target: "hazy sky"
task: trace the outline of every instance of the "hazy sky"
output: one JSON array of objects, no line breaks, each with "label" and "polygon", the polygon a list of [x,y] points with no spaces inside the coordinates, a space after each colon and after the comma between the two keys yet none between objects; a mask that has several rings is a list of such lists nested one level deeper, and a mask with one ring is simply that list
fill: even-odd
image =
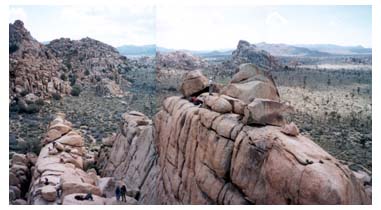
[{"label": "hazy sky", "polygon": [[140,6],[118,7],[120,6],[108,7],[30,6],[15,6],[10,8],[10,22],[21,18],[34,37],[40,41],[45,41],[61,37],[67,37],[77,39],[88,36],[115,46],[126,44],[142,45],[155,43],[160,46],[178,49],[203,50],[214,49],[235,48],[239,40],[243,39],[253,43],[261,42],[295,44],[309,44],[324,43],[344,45],[362,45],[366,47],[371,47],[371,30],[372,21],[371,6],[239,6],[235,7],[221,6],[206,6],[168,7],[155,5],[144,7]]},{"label": "hazy sky", "polygon": [[24,22],[25,26],[31,33],[33,37],[40,41],[48,41],[62,37],[74,39],[80,39],[86,37],[90,37],[111,45],[115,47],[127,44],[143,45],[155,43],[155,6],[131,6],[127,7],[119,6],[98,6],[94,7],[90,6],[12,6],[10,9],[10,23],[17,19],[21,19]]}]

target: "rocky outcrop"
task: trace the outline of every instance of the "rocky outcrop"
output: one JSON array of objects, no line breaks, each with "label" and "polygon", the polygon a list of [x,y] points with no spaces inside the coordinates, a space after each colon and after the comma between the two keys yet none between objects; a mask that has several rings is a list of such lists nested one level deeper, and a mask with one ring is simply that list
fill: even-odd
[{"label": "rocky outcrop", "polygon": [[240,40],[237,46],[237,49],[232,52],[232,63],[237,66],[243,63],[252,63],[260,67],[267,69],[271,69],[279,65],[276,61],[274,57],[269,53],[263,50],[262,50],[255,45],[243,40]]},{"label": "rocky outcrop", "polygon": [[[125,182],[137,188],[143,197],[137,197],[138,203],[145,204],[371,204],[369,190],[365,190],[363,182],[359,177],[366,177],[355,174],[346,166],[321,148],[311,140],[299,134],[298,129],[294,123],[289,124],[280,117],[285,111],[279,102],[256,97],[252,103],[265,103],[264,107],[252,106],[239,99],[223,95],[203,93],[198,97],[204,100],[204,104],[200,107],[178,96],[170,97],[164,100],[162,108],[155,116],[153,128],[150,120],[140,113],[131,112],[124,115],[124,120],[119,133],[113,137],[113,147],[106,147],[98,160],[102,175],[123,178]],[[252,113],[251,118],[256,123],[247,123],[247,110]],[[277,104],[266,105],[269,101]]]},{"label": "rocky outcrop", "polygon": [[[81,135],[71,127],[71,123],[66,120],[63,113],[57,115],[56,119],[51,122],[47,133],[42,141],[43,147],[39,155],[32,173],[32,178],[28,198],[29,204],[54,204],[58,203],[67,204],[112,204],[115,199],[109,195],[109,197],[104,197],[104,192],[101,190],[102,182],[94,169],[84,172],[84,164],[88,157],[84,145],[84,141]],[[75,197],[84,197],[87,193],[91,193],[95,201],[91,201],[76,199]],[[57,189],[61,188],[61,196],[57,198]],[[133,204],[131,198],[129,198],[130,204]]]},{"label": "rocky outcrop", "polygon": [[197,96],[201,92],[206,88],[208,87],[208,79],[202,74],[200,70],[195,70],[185,73],[183,76],[183,81],[180,87],[180,92],[186,97],[188,97],[196,94]]},{"label": "rocky outcrop", "polygon": [[172,68],[172,69],[187,70],[193,70],[206,67],[207,66],[207,62],[202,59],[187,52],[181,51],[177,51],[173,52],[165,53],[157,52],[156,55],[156,66],[158,70]]},{"label": "rocky outcrop", "polygon": [[302,136],[289,136],[281,132],[282,128],[274,126],[256,127],[246,126],[241,123],[242,116],[235,114],[224,114],[197,107],[191,103],[178,97],[170,97],[164,101],[163,108],[157,115],[155,120],[160,169],[162,179],[160,195],[165,203],[220,204],[369,204],[370,200],[362,186],[351,171],[309,139]]},{"label": "rocky outcrop", "polygon": [[34,170],[34,166],[37,158],[37,156],[33,153],[22,154],[14,153],[10,161],[9,176],[9,200],[10,204],[22,205],[26,204],[27,194],[30,182],[31,176],[31,170]]},{"label": "rocky outcrop", "polygon": [[269,99],[278,102],[280,99],[278,91],[270,73],[260,68],[255,65],[250,63],[249,63],[239,65],[238,71],[233,77],[228,85],[222,89],[221,93],[241,100],[246,103],[250,103],[256,98],[260,98]]},{"label": "rocky outcrop", "polygon": [[98,156],[97,165],[101,173],[99,174],[103,177],[113,177],[118,183],[127,185],[127,195],[137,199],[139,204],[153,204],[158,202],[156,201],[157,195],[156,186],[159,169],[157,165],[157,157],[156,146],[154,141],[155,131],[151,120],[141,113],[135,111],[123,114],[123,122],[121,123],[120,132],[109,139],[108,142],[112,142],[111,148],[108,143],[103,146]]},{"label": "rocky outcrop", "polygon": [[124,92],[118,84],[114,81],[107,78],[103,78],[97,85],[96,88],[96,95],[100,96],[117,97],[122,97],[126,94]]},{"label": "rocky outcrop", "polygon": [[54,55],[51,50],[33,38],[28,30],[25,29],[22,21],[18,20],[11,24],[9,24],[9,72],[10,77],[9,96],[11,101],[16,98],[20,98],[29,93],[44,99],[51,97],[52,94],[70,94],[71,88],[68,81],[63,81],[60,77],[60,73],[67,71],[67,69]]},{"label": "rocky outcrop", "polygon": [[87,37],[79,40],[71,40],[67,38],[63,38],[52,40],[47,46],[57,58],[59,58],[62,62],[69,70],[67,76],[75,76],[78,83],[83,83],[91,81],[95,82],[100,79],[107,78],[111,79],[119,83],[124,82],[124,81],[120,74],[126,73],[129,68],[129,60],[125,57],[120,55],[114,47],[93,39]]}]

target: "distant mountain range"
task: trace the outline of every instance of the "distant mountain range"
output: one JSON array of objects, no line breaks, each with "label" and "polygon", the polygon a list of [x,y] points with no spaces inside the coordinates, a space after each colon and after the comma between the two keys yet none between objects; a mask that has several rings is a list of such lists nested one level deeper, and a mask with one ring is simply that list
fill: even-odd
[{"label": "distant mountain range", "polygon": [[[275,56],[309,56],[314,57],[336,55],[350,55],[369,54],[373,53],[371,48],[365,48],[361,46],[342,46],[330,44],[305,44],[297,45],[277,44],[273,44],[262,42],[255,44],[259,49],[264,50]],[[140,46],[134,45],[124,45],[116,48],[120,53],[126,56],[155,56],[156,50],[162,52],[185,51],[203,57],[209,57],[230,56],[234,49],[212,50],[195,51],[182,49],[174,49],[166,48],[158,46],[153,44],[149,45],[144,45]]]},{"label": "distant mountain range", "polygon": [[156,51],[156,45],[152,44],[150,45],[144,45],[140,46],[134,45],[124,45],[116,48],[122,55],[130,56],[143,55],[151,56],[155,55]]},{"label": "distant mountain range", "polygon": [[305,45],[295,45],[295,46],[307,48],[309,49],[332,54],[342,54],[346,55],[357,54],[371,54],[372,52],[372,48],[365,48],[362,46],[342,46],[330,44],[309,44]]}]

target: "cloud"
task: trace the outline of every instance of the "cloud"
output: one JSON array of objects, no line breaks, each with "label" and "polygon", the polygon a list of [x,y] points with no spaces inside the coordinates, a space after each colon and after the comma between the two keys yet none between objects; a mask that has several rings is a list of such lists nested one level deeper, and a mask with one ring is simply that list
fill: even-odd
[{"label": "cloud", "polygon": [[[57,30],[52,34],[50,35],[50,39],[61,37],[69,37],[73,39],[79,39],[87,36],[115,46],[115,47],[126,44],[150,44],[155,42],[155,15],[154,7],[147,6],[131,7],[127,8],[123,7],[97,6],[93,7],[73,6],[66,6],[61,9],[57,20],[60,24],[63,30]],[[46,35],[40,34],[46,38],[47,39]]]},{"label": "cloud", "polygon": [[269,14],[266,19],[266,24],[269,25],[283,25],[288,23],[288,20],[280,14],[277,12],[273,12]]},{"label": "cloud", "polygon": [[20,8],[16,8],[12,7],[14,8],[10,8],[9,13],[9,22],[13,23],[14,21],[20,19],[18,20],[22,20],[25,23],[27,20],[27,13],[23,10],[25,9]]}]

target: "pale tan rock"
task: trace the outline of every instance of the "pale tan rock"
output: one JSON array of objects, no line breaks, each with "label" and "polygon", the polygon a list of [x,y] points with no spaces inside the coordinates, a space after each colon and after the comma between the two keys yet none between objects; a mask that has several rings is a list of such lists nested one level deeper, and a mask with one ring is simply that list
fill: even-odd
[{"label": "pale tan rock", "polygon": [[215,96],[206,96],[204,100],[204,103],[208,106],[214,111],[221,113],[230,113],[233,109],[232,105],[225,99],[221,97]]},{"label": "pale tan rock", "polygon": [[12,203],[14,205],[27,205],[28,204],[26,200],[22,199],[15,199],[17,200],[13,200]]},{"label": "pale tan rock", "polygon": [[188,97],[205,89],[208,85],[208,79],[202,74],[200,70],[194,70],[189,72],[188,72],[183,76],[182,83],[180,87],[180,92],[186,97]]},{"label": "pale tan rock", "polygon": [[278,91],[272,78],[269,73],[259,68],[253,64],[241,64],[239,67],[239,71],[233,77],[231,81],[221,92],[223,94],[240,100],[246,103],[250,103],[256,98],[260,98],[269,99],[275,101],[279,101],[279,96]]},{"label": "pale tan rock", "polygon": [[56,140],[58,142],[65,145],[68,145],[76,147],[80,147],[84,146],[84,141],[82,137],[75,132],[72,131],[67,134],[68,135],[63,136]]},{"label": "pale tan rock", "polygon": [[24,154],[20,154],[16,153],[12,156],[11,164],[17,164],[26,165],[28,164],[28,160],[26,156]]},{"label": "pale tan rock", "polygon": [[288,113],[293,111],[292,107],[286,105],[272,100],[256,98],[252,103],[248,104],[245,109],[243,121],[246,124],[251,124],[270,125],[283,126],[286,122],[283,116]]},{"label": "pale tan rock", "polygon": [[299,130],[297,126],[296,127],[295,123],[291,122],[292,123],[287,124],[282,127],[281,132],[291,136],[295,136],[299,135]]},{"label": "pale tan rock", "polygon": [[25,97],[24,96],[26,102],[29,103],[35,103],[39,98],[39,97],[32,93],[27,94]]},{"label": "pale tan rock", "polygon": [[54,186],[48,185],[49,186],[45,186],[41,188],[41,190],[42,198],[46,200],[47,201],[51,202],[56,200],[56,190]]}]

